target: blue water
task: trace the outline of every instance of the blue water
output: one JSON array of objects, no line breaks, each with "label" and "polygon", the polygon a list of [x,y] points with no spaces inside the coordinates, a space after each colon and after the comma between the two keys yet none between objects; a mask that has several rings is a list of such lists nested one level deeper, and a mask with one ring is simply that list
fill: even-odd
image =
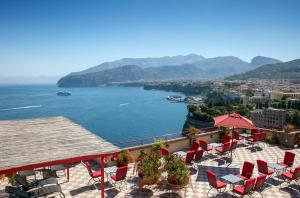
[{"label": "blue water", "polygon": [[146,91],[141,88],[131,87],[106,87],[84,88],[67,88],[73,94],[68,97],[60,96],[56,96],[56,92],[60,90],[54,85],[30,85],[26,86],[0,86],[0,120],[32,118],[54,116],[64,116],[113,143],[117,142],[150,137],[181,131],[183,125],[186,117],[186,105],[182,103],[169,103],[165,97],[176,93],[160,91]]}]

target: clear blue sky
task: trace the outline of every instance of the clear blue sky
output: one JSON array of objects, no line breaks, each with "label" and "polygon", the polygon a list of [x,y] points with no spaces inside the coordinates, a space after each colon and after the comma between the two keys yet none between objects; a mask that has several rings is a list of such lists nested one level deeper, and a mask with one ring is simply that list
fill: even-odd
[{"label": "clear blue sky", "polygon": [[109,61],[125,57],[151,57],[195,53],[208,57],[231,55],[237,56],[248,61],[254,56],[259,55],[274,57],[285,61],[293,59],[300,58],[300,0],[180,0],[106,0],[89,1],[69,0],[39,0],[35,1],[27,0],[0,0],[0,75],[63,75],[73,71],[78,71],[105,61]]}]

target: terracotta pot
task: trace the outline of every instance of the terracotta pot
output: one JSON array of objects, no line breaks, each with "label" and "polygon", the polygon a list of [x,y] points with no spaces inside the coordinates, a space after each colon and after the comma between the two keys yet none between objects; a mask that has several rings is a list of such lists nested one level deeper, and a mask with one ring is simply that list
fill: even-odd
[{"label": "terracotta pot", "polygon": [[187,184],[184,184],[180,185],[168,183],[169,188],[173,190],[179,190],[185,187]]}]

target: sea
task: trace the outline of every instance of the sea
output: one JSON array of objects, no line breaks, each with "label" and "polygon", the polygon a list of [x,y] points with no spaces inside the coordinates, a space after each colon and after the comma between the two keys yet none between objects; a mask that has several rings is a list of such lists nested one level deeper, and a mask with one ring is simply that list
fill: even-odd
[{"label": "sea", "polygon": [[[140,87],[125,87],[111,86],[61,89],[54,85],[2,85],[0,88],[0,120],[36,118],[54,116],[63,116],[69,119],[105,139],[122,147],[124,142],[129,144],[135,140],[148,139],[167,134],[179,133],[182,129],[186,117],[187,111],[186,104],[182,103],[172,103],[165,98],[169,95],[181,95],[177,93],[154,90],[145,90]],[[57,91],[67,91],[71,92],[71,96],[56,96]]]}]

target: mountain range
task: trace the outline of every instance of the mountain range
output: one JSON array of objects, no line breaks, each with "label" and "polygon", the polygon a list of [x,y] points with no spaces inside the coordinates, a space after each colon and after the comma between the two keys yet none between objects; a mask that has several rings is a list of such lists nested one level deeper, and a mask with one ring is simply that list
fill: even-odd
[{"label": "mountain range", "polygon": [[240,74],[231,76],[226,78],[226,79],[231,80],[246,80],[250,78],[272,79],[300,79],[300,59],[295,59],[297,60],[294,60],[282,63],[271,64],[267,64],[250,71]]},{"label": "mountain range", "polygon": [[62,78],[58,82],[58,86],[63,87],[100,86],[98,85],[114,82],[137,81],[150,80],[167,80],[200,79],[218,79],[252,70],[262,65],[276,63],[280,63],[281,61],[276,59],[260,56],[254,57],[250,63],[233,56],[226,56],[222,57],[208,58],[195,54],[191,54],[184,56],[181,55],[177,56],[168,56],[156,58],[126,58],[110,62],[106,62],[79,72],[74,72]]}]

